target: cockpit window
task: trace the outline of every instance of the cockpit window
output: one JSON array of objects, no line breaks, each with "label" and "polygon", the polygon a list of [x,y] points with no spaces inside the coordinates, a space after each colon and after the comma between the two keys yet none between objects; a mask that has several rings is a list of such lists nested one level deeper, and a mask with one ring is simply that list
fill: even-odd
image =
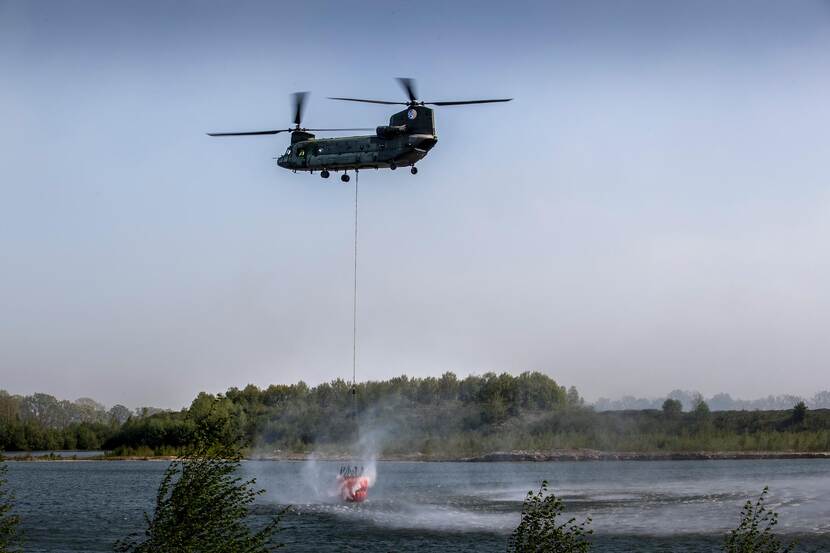
[{"label": "cockpit window", "polygon": [[288,147],[285,153],[285,155],[290,155],[291,153],[291,147]]},{"label": "cockpit window", "polygon": [[302,158],[305,157],[305,149],[300,148],[298,152],[298,156]]}]

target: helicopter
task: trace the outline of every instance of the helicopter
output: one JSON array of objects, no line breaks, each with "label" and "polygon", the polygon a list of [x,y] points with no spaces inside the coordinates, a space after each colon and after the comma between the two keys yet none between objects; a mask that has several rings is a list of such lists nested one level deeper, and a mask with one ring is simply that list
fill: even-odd
[{"label": "helicopter", "polygon": [[[229,136],[270,135],[285,132],[291,132],[291,143],[283,154],[277,158],[278,166],[292,171],[319,172],[322,178],[330,178],[330,171],[342,171],[341,180],[347,183],[350,179],[349,170],[388,168],[392,170],[408,166],[412,175],[419,173],[416,165],[438,142],[433,110],[425,106],[446,106],[506,102],[513,98],[455,101],[426,102],[418,100],[414,78],[397,78],[408,97],[408,101],[400,102],[342,97],[329,97],[334,100],[389,105],[404,105],[404,109],[392,115],[388,124],[374,128],[312,129],[300,127],[308,92],[301,92],[293,94],[294,114],[294,128],[246,132],[207,133],[211,137]],[[368,135],[332,138],[317,138],[312,132],[368,131],[375,130],[374,135]]]}]

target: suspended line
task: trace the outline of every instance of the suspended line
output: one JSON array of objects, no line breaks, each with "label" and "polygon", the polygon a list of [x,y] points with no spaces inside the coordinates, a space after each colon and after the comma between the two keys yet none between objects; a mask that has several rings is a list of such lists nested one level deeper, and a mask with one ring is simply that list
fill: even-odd
[{"label": "suspended line", "polygon": [[359,171],[355,170],[354,205],[354,270],[353,307],[353,376],[352,383],[353,411],[356,420],[357,414],[356,379],[357,341],[357,303],[358,281],[358,215]]}]

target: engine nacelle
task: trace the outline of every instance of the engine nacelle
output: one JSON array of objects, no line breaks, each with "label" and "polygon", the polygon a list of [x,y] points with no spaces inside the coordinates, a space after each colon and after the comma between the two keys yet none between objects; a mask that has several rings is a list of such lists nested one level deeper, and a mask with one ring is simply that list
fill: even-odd
[{"label": "engine nacelle", "polygon": [[391,138],[402,135],[406,133],[406,125],[401,125],[399,126],[378,126],[376,130],[377,136],[383,138]]}]

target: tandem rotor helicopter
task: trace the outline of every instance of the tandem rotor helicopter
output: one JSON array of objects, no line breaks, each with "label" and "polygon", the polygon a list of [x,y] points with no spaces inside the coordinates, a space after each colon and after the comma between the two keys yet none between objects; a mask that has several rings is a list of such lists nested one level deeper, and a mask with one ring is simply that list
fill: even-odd
[{"label": "tandem rotor helicopter", "polygon": [[[397,78],[410,101],[399,102],[339,97],[329,98],[334,100],[389,105],[405,105],[405,109],[392,115],[388,124],[374,128],[312,129],[301,127],[302,117],[308,93],[302,92],[293,94],[294,114],[294,128],[246,132],[207,133],[212,137],[225,136],[271,135],[286,132],[291,132],[291,144],[277,160],[279,167],[294,171],[320,172],[321,178],[328,178],[331,171],[342,171],[341,180],[347,183],[350,179],[347,172],[351,170],[388,168],[394,170],[398,167],[409,166],[411,174],[416,175],[418,171],[414,164],[424,158],[437,142],[433,110],[425,106],[447,106],[505,102],[513,98],[457,101],[426,102],[418,100],[414,80],[410,78]],[[318,139],[313,132],[369,131],[374,130],[375,134],[371,135]]]}]

